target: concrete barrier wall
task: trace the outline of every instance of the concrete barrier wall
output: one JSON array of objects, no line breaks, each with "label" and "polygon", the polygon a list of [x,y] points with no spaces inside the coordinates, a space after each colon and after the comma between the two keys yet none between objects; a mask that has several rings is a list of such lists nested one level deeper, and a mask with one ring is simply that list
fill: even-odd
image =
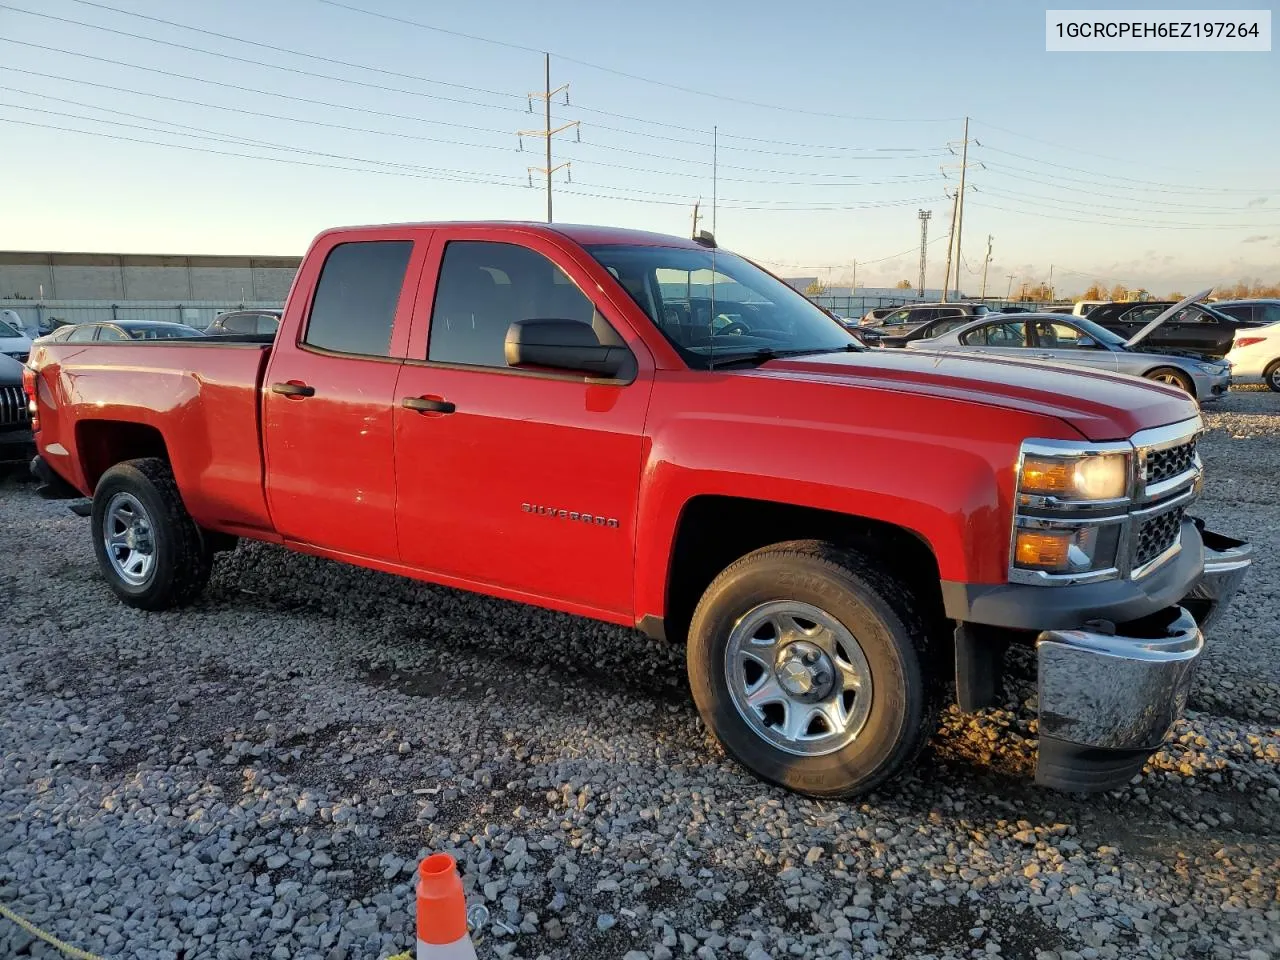
[{"label": "concrete barrier wall", "polygon": [[0,251],[0,299],[55,300],[138,300],[271,301],[284,300],[301,258],[271,257],[149,255]]}]

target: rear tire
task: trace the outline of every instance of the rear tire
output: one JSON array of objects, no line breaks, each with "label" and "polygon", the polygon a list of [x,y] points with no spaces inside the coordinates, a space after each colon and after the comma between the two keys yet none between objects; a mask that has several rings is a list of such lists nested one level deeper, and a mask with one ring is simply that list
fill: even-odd
[{"label": "rear tire", "polygon": [[869,557],[819,541],[794,541],[766,547],[738,560],[718,576],[704,593],[691,622],[687,654],[690,684],[700,715],[713,734],[736,760],[763,779],[813,797],[848,797],[874,789],[912,762],[936,728],[941,686],[928,674],[929,640],[913,597],[899,582],[879,571]]},{"label": "rear tire", "polygon": [[99,566],[112,591],[126,604],[146,610],[161,610],[188,604],[199,596],[210,577],[212,550],[186,509],[168,463],[154,457],[123,462],[108,469],[101,477],[94,492],[92,515],[93,543]]},{"label": "rear tire", "polygon": [[1172,367],[1160,367],[1147,372],[1144,376],[1148,379],[1177,387],[1194,398],[1196,394],[1193,380],[1184,372]]},{"label": "rear tire", "polygon": [[1280,359],[1270,365],[1264,373],[1264,381],[1271,390],[1276,392],[1280,392]]}]

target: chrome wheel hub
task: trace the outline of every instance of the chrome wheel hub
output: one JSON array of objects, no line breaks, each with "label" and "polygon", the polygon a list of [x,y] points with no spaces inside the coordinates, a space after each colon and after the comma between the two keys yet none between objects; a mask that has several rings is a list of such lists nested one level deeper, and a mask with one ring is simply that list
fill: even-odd
[{"label": "chrome wheel hub", "polygon": [[726,648],[725,674],[730,695],[740,716],[758,736],[784,752],[808,757],[836,752],[854,740],[866,724],[872,701],[871,671],[864,652],[850,631],[832,615],[813,605],[790,599],[765,603],[747,612],[732,628]]},{"label": "chrome wheel hub", "polygon": [[141,586],[151,577],[155,563],[155,543],[150,518],[140,501],[131,494],[122,492],[112,496],[104,512],[102,534],[107,557],[117,577],[133,586]]}]

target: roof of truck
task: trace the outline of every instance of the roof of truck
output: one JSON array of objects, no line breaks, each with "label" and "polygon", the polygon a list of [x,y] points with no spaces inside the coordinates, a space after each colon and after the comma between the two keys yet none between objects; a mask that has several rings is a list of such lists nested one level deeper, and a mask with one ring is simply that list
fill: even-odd
[{"label": "roof of truck", "polygon": [[616,244],[697,248],[703,247],[692,239],[647,231],[605,226],[555,223],[551,224],[533,221],[495,221],[414,222],[397,224],[374,224],[333,228],[330,232],[351,232],[380,230],[397,227],[441,228],[454,227],[516,228],[541,233],[557,233],[581,244]]}]

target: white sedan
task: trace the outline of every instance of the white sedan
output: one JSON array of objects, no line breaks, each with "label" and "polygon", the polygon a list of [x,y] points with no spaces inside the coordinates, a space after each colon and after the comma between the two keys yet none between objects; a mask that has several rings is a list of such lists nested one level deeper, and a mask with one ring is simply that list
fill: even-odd
[{"label": "white sedan", "polygon": [[1273,391],[1280,392],[1280,323],[1259,327],[1236,330],[1232,347],[1225,359],[1231,364],[1233,381],[1240,383],[1250,383],[1265,382]]}]

